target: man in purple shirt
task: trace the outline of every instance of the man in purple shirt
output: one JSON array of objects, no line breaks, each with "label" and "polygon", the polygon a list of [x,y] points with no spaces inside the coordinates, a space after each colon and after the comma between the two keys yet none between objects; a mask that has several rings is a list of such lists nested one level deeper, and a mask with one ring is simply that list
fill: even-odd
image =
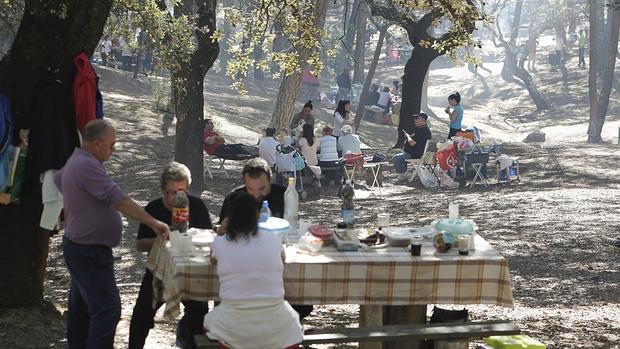
[{"label": "man in purple shirt", "polygon": [[76,148],[64,167],[55,176],[53,180],[63,195],[66,224],[63,240],[63,253],[71,278],[69,295],[67,335],[69,348],[112,348],[117,324],[120,318],[121,310],[120,298],[114,275],[114,260],[111,249],[120,243],[122,232],[122,221],[119,211],[128,217],[146,225],[166,239],[170,231],[167,225],[151,216],[132,199],[123,193],[119,186],[110,179],[102,163],[108,160],[113,153],[116,137],[114,128],[109,122],[102,120],[94,120],[87,124],[84,131],[82,148]]}]

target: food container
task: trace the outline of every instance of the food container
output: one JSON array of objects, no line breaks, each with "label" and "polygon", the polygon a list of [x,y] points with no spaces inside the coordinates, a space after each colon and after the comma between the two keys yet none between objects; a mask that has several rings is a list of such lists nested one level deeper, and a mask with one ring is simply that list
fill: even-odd
[{"label": "food container", "polygon": [[434,221],[430,225],[437,231],[443,231],[454,234],[458,235],[465,234],[472,234],[476,228],[476,225],[470,220],[461,219],[457,218],[445,218]]},{"label": "food container", "polygon": [[413,236],[409,229],[403,228],[398,229],[384,229],[384,233],[387,239],[389,245],[395,247],[409,247],[412,236]]},{"label": "food container", "polygon": [[319,238],[323,240],[324,241],[329,241],[333,239],[334,235],[334,231],[330,228],[324,225],[313,225],[308,228],[308,232],[314,236]]},{"label": "food container", "polygon": [[358,230],[352,229],[336,229],[331,241],[338,251],[357,251],[359,248],[360,241],[358,237]]},{"label": "food container", "polygon": [[275,217],[269,217],[267,221],[263,222],[259,222],[258,227],[259,231],[264,231],[274,233],[280,236],[282,242],[285,243],[289,230],[290,226],[289,222],[283,219]]}]

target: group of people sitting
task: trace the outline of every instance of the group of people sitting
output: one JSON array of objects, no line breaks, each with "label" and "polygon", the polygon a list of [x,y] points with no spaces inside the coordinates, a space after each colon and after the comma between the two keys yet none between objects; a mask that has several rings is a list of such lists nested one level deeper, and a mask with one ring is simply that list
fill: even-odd
[{"label": "group of people sitting", "polygon": [[291,136],[285,136],[278,139],[277,129],[271,127],[265,128],[265,134],[258,143],[256,152],[249,146],[238,144],[226,144],[224,138],[214,130],[214,126],[212,120],[206,120],[204,132],[204,150],[207,154],[230,159],[233,156],[257,156],[265,160],[273,172],[277,171],[276,167],[277,155],[280,150],[279,145],[294,145],[303,156],[308,169],[318,180],[316,184],[321,185],[320,181],[321,173],[331,185],[341,180],[341,160],[344,155],[351,153],[361,153],[361,142],[359,138],[353,131],[353,119],[351,115],[351,102],[347,100],[340,100],[334,113],[333,126],[326,125],[322,128],[320,137],[315,136],[315,119],[312,114],[313,106],[311,100],[303,105],[302,111],[294,115],[290,124]]},{"label": "group of people sitting", "polygon": [[[283,218],[285,187],[272,182],[271,168],[263,158],[252,158],[245,163],[242,172],[244,184],[234,189],[223,201],[219,218],[218,234],[211,246],[211,262],[215,264],[220,285],[219,292],[220,303],[209,312],[207,302],[183,300],[184,314],[177,327],[177,345],[186,348],[195,348],[193,335],[205,333],[213,339],[220,341],[222,348],[297,348],[303,337],[301,322],[314,308],[310,305],[290,305],[284,299],[283,271],[285,255],[280,238],[275,234],[258,230],[258,220],[261,203],[266,200],[273,216]],[[154,327],[154,316],[163,303],[153,304],[153,273],[146,269],[131,319],[129,335],[129,348],[143,348],[150,329]],[[145,209],[149,214],[165,223],[170,224],[175,193],[180,190],[187,191],[191,180],[190,172],[185,165],[173,162],[165,166],[160,180],[162,196],[150,202]],[[214,229],[207,207],[200,198],[189,195],[189,226],[204,229]],[[156,233],[142,223],[138,230],[137,248],[142,252],[149,252],[156,243]]]}]

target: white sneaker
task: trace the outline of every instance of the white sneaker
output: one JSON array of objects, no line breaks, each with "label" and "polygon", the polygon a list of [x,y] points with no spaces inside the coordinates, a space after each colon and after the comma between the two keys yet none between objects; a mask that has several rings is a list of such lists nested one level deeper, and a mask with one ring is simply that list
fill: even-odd
[{"label": "white sneaker", "polygon": [[409,177],[407,173],[405,172],[403,173],[402,173],[397,176],[397,180],[399,181],[403,181],[407,179]]}]

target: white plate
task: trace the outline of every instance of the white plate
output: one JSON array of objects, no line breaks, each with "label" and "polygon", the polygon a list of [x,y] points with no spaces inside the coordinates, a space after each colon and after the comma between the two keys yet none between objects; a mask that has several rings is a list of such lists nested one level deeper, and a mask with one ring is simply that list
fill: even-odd
[{"label": "white plate", "polygon": [[198,246],[210,246],[210,245],[214,240],[215,236],[209,233],[202,233],[194,235],[193,235],[191,239],[193,245]]}]

